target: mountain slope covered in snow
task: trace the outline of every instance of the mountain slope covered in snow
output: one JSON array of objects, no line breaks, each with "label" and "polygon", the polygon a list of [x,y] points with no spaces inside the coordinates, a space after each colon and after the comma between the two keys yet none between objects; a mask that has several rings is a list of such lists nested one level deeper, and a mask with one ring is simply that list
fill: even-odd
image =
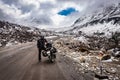
[{"label": "mountain slope covered in snow", "polygon": [[83,33],[87,34],[88,35],[93,35],[95,33],[103,33],[107,36],[108,36],[113,32],[120,32],[120,3],[116,4],[112,4],[106,7],[101,7],[95,11],[90,14],[85,14],[87,15],[82,16],[76,20],[72,26],[72,30],[70,26],[70,29],[65,32],[70,33],[72,32],[76,34]]}]

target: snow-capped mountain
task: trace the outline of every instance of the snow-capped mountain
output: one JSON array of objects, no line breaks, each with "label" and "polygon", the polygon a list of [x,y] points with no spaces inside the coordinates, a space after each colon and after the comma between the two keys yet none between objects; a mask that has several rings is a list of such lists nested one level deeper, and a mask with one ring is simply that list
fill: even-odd
[{"label": "snow-capped mountain", "polygon": [[88,42],[86,44],[90,47],[88,48],[95,49],[99,49],[103,48],[108,49],[116,48],[120,48],[120,3],[117,4],[113,4],[109,5],[103,7],[103,6],[98,8],[98,9],[94,11],[90,14],[91,13],[87,14],[87,13],[83,16],[82,16],[75,21],[73,25],[68,29],[70,30],[63,31],[64,33],[76,35],[78,39],[78,40],[82,38],[83,38],[82,40],[84,43],[83,39]]},{"label": "snow-capped mountain", "polygon": [[24,26],[11,23],[3,21],[0,21],[0,46],[3,46],[13,44],[21,43],[30,42],[36,40],[37,40],[37,39],[40,35],[42,30],[41,30],[37,28],[32,27],[32,28]]},{"label": "snow-capped mountain", "polygon": [[90,14],[85,14],[87,15],[82,16],[74,22],[74,23],[70,28],[72,27],[73,28],[66,31],[68,34],[69,32],[72,33],[70,32],[77,33],[84,33],[88,35],[93,35],[95,33],[103,33],[107,36],[109,36],[111,32],[120,32],[120,3],[116,4],[112,4],[108,6],[104,7],[101,7],[99,8],[95,11]]}]

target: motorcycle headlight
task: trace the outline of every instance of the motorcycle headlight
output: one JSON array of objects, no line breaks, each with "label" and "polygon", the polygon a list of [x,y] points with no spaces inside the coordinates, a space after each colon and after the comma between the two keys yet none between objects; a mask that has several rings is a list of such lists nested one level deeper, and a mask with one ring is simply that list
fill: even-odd
[{"label": "motorcycle headlight", "polygon": [[47,54],[50,54],[50,51],[47,51]]}]

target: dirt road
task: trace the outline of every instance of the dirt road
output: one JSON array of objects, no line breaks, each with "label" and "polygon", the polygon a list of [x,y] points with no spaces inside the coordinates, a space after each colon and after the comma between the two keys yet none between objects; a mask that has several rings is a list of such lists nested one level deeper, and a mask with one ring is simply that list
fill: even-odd
[{"label": "dirt road", "polygon": [[74,69],[73,72],[69,70],[72,70],[72,69],[69,69],[70,67],[60,59],[59,55],[57,55],[57,59],[55,63],[50,63],[48,62],[48,58],[42,58],[42,62],[38,62],[38,52],[36,47],[36,43],[26,43],[28,44],[19,45],[5,48],[1,49],[0,50],[0,80],[84,80],[77,77],[80,75],[75,76]]}]

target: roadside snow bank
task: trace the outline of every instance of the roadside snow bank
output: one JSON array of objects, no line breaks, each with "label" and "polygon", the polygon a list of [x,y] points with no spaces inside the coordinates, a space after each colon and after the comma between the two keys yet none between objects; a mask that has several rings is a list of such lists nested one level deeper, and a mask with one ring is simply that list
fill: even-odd
[{"label": "roadside snow bank", "polygon": [[[15,41],[13,42],[8,42],[6,45],[6,47],[9,47],[14,45],[18,45],[22,44],[22,43]],[[26,41],[26,43],[27,43],[27,42]]]},{"label": "roadside snow bank", "polygon": [[5,45],[8,47],[8,46],[12,46],[14,44],[9,42]]}]

